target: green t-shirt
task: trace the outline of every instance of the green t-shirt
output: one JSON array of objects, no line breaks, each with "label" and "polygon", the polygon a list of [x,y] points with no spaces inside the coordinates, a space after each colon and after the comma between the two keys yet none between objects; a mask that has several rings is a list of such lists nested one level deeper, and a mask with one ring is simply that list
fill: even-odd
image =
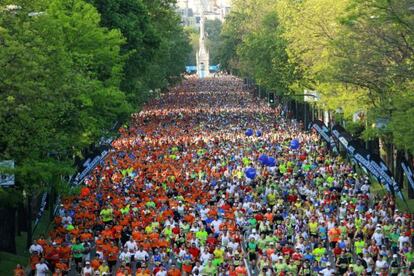
[{"label": "green t-shirt", "polygon": [[149,208],[155,208],[156,206],[155,202],[151,201],[150,201],[146,203],[146,206]]},{"label": "green t-shirt", "polygon": [[153,229],[151,225],[147,225],[145,228],[145,232],[148,234],[152,233],[153,231]]},{"label": "green t-shirt", "polygon": [[409,263],[413,262],[414,258],[414,253],[410,251],[410,252],[405,253],[404,255],[406,256],[407,260],[408,264]]},{"label": "green t-shirt", "polygon": [[171,238],[172,234],[172,229],[168,228],[166,228],[163,230],[163,234],[166,236],[164,237]]},{"label": "green t-shirt", "polygon": [[203,274],[201,275],[207,276],[211,276],[216,274],[217,273],[217,269],[216,265],[212,264],[211,265],[207,265],[203,268],[201,273]]},{"label": "green t-shirt", "polygon": [[273,205],[277,204],[276,203],[276,195],[272,193],[269,193],[267,196],[268,204]]},{"label": "green t-shirt", "polygon": [[256,226],[257,222],[258,221],[254,218],[251,218],[248,220],[250,224],[253,228]]},{"label": "green t-shirt", "polygon": [[397,247],[398,243],[398,240],[400,235],[398,233],[392,232],[391,234],[390,232],[389,238],[391,242],[391,244],[393,247]]},{"label": "green t-shirt", "polygon": [[315,248],[312,252],[315,257],[316,260],[319,261],[320,261],[322,256],[325,254],[326,250],[325,248]]},{"label": "green t-shirt", "polygon": [[287,169],[285,164],[280,164],[279,167],[280,174],[281,173],[283,174],[286,173]]},{"label": "green t-shirt", "polygon": [[296,274],[298,271],[298,266],[295,264],[291,264],[287,266],[288,271],[294,274]]},{"label": "green t-shirt", "polygon": [[276,263],[274,266],[275,270],[279,273],[284,271],[288,269],[287,265],[284,263]]},{"label": "green t-shirt", "polygon": [[208,233],[204,230],[202,231],[200,231],[196,232],[196,238],[203,244],[205,243],[208,237]]},{"label": "green t-shirt", "polygon": [[121,214],[124,214],[122,215],[129,213],[130,209],[130,205],[129,204],[123,208],[120,209]]},{"label": "green t-shirt", "polygon": [[361,240],[360,241],[356,241],[354,242],[355,250],[356,254],[359,254],[363,252],[363,248],[365,247],[365,241]]},{"label": "green t-shirt", "polygon": [[73,253],[73,257],[76,258],[82,258],[83,256],[83,252],[85,249],[83,245],[84,244],[73,244],[71,248]]},{"label": "green t-shirt", "polygon": [[102,218],[103,222],[107,222],[112,221],[113,217],[113,211],[110,207],[109,209],[105,209],[101,210],[100,214]]},{"label": "green t-shirt", "polygon": [[249,252],[255,252],[257,247],[257,243],[255,242],[248,242],[248,246]]},{"label": "green t-shirt", "polygon": [[364,266],[360,265],[352,264],[354,265],[351,265],[354,271],[357,275],[362,275],[362,273],[363,273],[365,269]]},{"label": "green t-shirt", "polygon": [[258,248],[262,250],[264,250],[266,246],[266,241],[263,239],[259,239],[257,243]]}]

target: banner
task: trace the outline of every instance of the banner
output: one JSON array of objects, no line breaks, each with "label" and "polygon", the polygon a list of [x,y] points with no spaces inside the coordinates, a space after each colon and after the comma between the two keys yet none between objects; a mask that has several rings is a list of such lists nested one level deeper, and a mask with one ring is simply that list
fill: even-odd
[{"label": "banner", "polygon": [[337,152],[336,144],[335,143],[332,137],[328,128],[323,122],[319,120],[316,120],[311,124],[311,128],[315,129],[319,134],[330,146],[333,152]]},{"label": "banner", "polygon": [[109,149],[105,149],[98,155],[92,158],[93,157],[88,158],[83,164],[83,170],[77,174],[73,181],[71,182],[75,185],[80,185],[84,180],[95,167],[105,159],[109,152]]},{"label": "banner", "polygon": [[403,160],[401,163],[402,168],[404,172],[404,174],[408,180],[409,183],[413,190],[414,190],[414,178],[413,171],[411,167],[406,160]]},{"label": "banner", "polygon": [[347,133],[345,129],[342,126],[338,125],[334,125],[332,129],[332,133],[333,137],[339,141],[343,146],[346,150],[348,147],[349,143],[353,140],[354,140],[352,136]]},{"label": "banner", "polygon": [[340,143],[346,150],[352,162],[357,163],[368,173],[375,177],[379,183],[383,184],[388,191],[397,195],[401,198],[404,199],[403,195],[400,189],[400,185],[396,182],[390,170],[386,164],[379,155],[368,152],[365,148],[361,146],[363,144],[361,140],[353,139],[346,131],[343,127],[339,125],[335,125],[332,130],[333,135]]},{"label": "banner", "polygon": [[[0,187],[6,187],[15,185],[15,178],[14,174],[5,173],[1,173],[0,171]],[[5,161],[0,161],[0,168],[9,169],[14,169],[15,165],[14,160],[3,160]]]},{"label": "banner", "polygon": [[347,151],[352,161],[357,163],[368,172],[377,179],[379,183],[383,184],[388,191],[397,195],[402,199],[404,199],[403,195],[400,189],[400,185],[396,182],[390,170],[380,156],[376,154],[372,154],[363,148],[358,146],[358,141],[349,141],[348,144]]},{"label": "banner", "polygon": [[48,193],[46,192],[44,192],[41,199],[39,211],[36,216],[36,218],[34,224],[34,229],[35,229],[39,222],[46,208],[47,203],[47,199]]}]

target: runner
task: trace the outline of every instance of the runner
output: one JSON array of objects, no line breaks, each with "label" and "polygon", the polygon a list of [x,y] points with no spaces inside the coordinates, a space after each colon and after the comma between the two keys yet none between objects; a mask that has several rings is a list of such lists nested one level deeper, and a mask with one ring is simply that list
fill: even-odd
[{"label": "runner", "polygon": [[[95,270],[89,262],[91,248],[95,245],[98,271],[102,274],[111,272],[120,275],[178,275],[186,272],[195,275],[247,275],[246,262],[255,275],[330,275],[341,273],[361,275],[366,272],[391,273],[402,270],[400,258],[404,258],[406,267],[413,267],[412,229],[414,225],[411,216],[395,210],[395,202],[390,196],[374,197],[369,193],[369,181],[365,176],[356,174],[353,169],[338,156],[331,155],[326,144],[313,132],[303,132],[300,123],[280,115],[280,108],[272,109],[263,102],[253,98],[238,79],[227,76],[219,78],[200,80],[190,78],[161,97],[148,103],[139,114],[133,114],[130,126],[121,128],[119,138],[113,142],[113,148],[106,160],[101,163],[86,180],[81,195],[64,200],[62,216],[56,219],[56,228],[50,233],[51,241],[65,248],[71,248],[71,256],[78,265],[79,270]],[[83,246],[89,240],[94,241],[92,245]]]}]

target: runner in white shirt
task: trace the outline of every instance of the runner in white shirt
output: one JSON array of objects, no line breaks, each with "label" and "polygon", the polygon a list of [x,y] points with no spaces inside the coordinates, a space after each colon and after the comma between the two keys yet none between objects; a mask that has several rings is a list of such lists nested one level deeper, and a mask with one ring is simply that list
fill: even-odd
[{"label": "runner in white shirt", "polygon": [[320,275],[327,276],[331,276],[335,275],[335,269],[332,268],[330,263],[325,264],[327,265],[326,268],[325,268],[319,272]]},{"label": "runner in white shirt", "polygon": [[29,250],[30,254],[34,254],[32,253],[36,252],[40,254],[43,253],[43,247],[41,245],[37,244],[37,242],[38,241],[34,240],[32,245],[30,246]]},{"label": "runner in white shirt", "polygon": [[138,265],[139,267],[149,259],[149,255],[146,251],[141,248],[140,248],[135,252],[134,259],[137,263],[137,267]]},{"label": "runner in white shirt", "polygon": [[403,232],[402,234],[398,239],[399,244],[399,248],[401,251],[404,247],[404,243],[410,243],[410,237],[406,236]]},{"label": "runner in white shirt", "polygon": [[159,271],[154,275],[157,276],[167,276],[167,272],[164,267],[161,267],[160,271]]},{"label": "runner in white shirt", "polygon": [[82,270],[81,275],[84,276],[93,276],[94,271],[90,264],[89,260],[88,262],[85,263],[85,267]]},{"label": "runner in white shirt", "polygon": [[40,262],[41,263],[36,264],[36,272],[35,276],[48,276],[49,274],[49,269],[45,262],[43,257]]},{"label": "runner in white shirt", "polygon": [[382,269],[386,269],[388,268],[388,264],[386,260],[386,256],[381,256],[381,259],[378,259],[375,263],[375,272],[379,274],[381,273]]},{"label": "runner in white shirt", "polygon": [[133,239],[131,236],[130,240],[125,243],[124,247],[126,247],[129,252],[131,249],[135,252],[138,248],[137,244]]},{"label": "runner in white shirt", "polygon": [[200,260],[201,260],[203,264],[206,264],[210,258],[211,256],[211,255],[208,251],[206,247],[205,247],[200,256]]},{"label": "runner in white shirt", "polygon": [[126,247],[125,246],[122,252],[121,252],[119,256],[119,260],[122,262],[124,262],[128,264],[131,262],[131,256]]},{"label": "runner in white shirt", "polygon": [[377,246],[381,246],[382,245],[384,236],[383,235],[381,231],[381,228],[377,228],[372,236],[372,237],[375,241],[377,245]]}]

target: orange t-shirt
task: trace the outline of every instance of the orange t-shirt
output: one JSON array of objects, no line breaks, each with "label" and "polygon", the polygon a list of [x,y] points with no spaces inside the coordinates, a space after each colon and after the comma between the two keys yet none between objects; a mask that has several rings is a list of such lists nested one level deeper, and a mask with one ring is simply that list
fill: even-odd
[{"label": "orange t-shirt", "polygon": [[97,259],[93,259],[91,262],[91,266],[95,271],[98,270],[101,264],[101,262]]},{"label": "orange t-shirt", "polygon": [[80,237],[81,241],[91,240],[92,238],[92,234],[90,233],[84,233],[80,234]]},{"label": "orange t-shirt", "polygon": [[168,271],[167,275],[170,276],[181,276],[181,271],[177,268],[173,269],[172,269]]},{"label": "orange t-shirt", "polygon": [[108,253],[108,260],[111,261],[116,261],[118,259],[119,249],[117,246],[113,246],[109,248]]},{"label": "orange t-shirt", "polygon": [[68,260],[70,258],[71,252],[71,248],[67,246],[63,246],[59,248],[59,257],[64,260]]},{"label": "orange t-shirt", "polygon": [[59,268],[62,272],[70,270],[69,269],[69,268],[67,264],[66,263],[58,262],[58,264],[57,262],[55,266],[58,270]]},{"label": "orange t-shirt", "polygon": [[236,267],[235,271],[237,274],[238,275],[247,275],[247,271],[245,267],[241,266],[237,266],[239,267]]},{"label": "orange t-shirt", "polygon": [[25,276],[25,271],[21,268],[18,268],[14,269],[14,276]]}]

